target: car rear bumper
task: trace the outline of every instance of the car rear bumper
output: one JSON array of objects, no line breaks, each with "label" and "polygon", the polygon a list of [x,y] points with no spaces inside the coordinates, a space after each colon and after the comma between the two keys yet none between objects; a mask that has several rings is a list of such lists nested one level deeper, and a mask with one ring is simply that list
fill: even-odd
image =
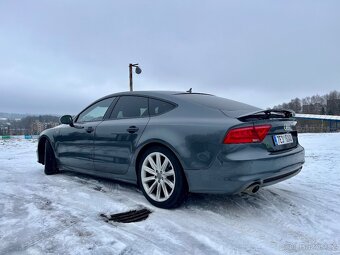
[{"label": "car rear bumper", "polygon": [[304,162],[304,149],[299,144],[296,148],[278,153],[272,153],[263,150],[259,152],[258,148],[245,148],[240,150],[236,150],[231,152],[223,151],[219,154],[213,164],[208,169],[200,170],[185,170],[189,186],[190,192],[201,193],[216,193],[235,194],[240,193],[252,184],[257,183],[261,187],[271,185],[289,178],[299,173]]}]

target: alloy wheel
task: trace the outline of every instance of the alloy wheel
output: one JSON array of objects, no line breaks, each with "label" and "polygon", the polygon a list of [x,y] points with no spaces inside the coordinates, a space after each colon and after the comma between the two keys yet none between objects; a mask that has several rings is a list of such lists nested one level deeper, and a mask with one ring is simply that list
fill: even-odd
[{"label": "alloy wheel", "polygon": [[153,152],[146,157],[142,165],[141,172],[141,181],[144,189],[148,196],[155,201],[160,202],[166,201],[172,194],[175,188],[175,173],[174,168],[171,162],[168,157],[163,154],[159,152]]}]

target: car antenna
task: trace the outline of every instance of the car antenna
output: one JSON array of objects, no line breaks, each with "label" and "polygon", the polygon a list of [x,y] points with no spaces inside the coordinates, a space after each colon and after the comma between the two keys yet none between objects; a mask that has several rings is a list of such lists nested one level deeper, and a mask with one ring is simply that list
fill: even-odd
[{"label": "car antenna", "polygon": [[192,93],[192,88],[191,88],[187,91],[185,92],[189,93]]}]

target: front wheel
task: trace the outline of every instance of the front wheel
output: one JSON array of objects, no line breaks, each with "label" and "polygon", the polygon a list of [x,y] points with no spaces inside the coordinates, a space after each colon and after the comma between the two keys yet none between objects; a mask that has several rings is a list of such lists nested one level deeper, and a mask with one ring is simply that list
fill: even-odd
[{"label": "front wheel", "polygon": [[185,199],[187,194],[187,186],[185,177],[180,163],[174,154],[169,149],[162,147],[152,147],[144,152],[139,164],[138,172],[139,174],[138,181],[144,195],[150,203],[158,207],[168,209],[180,206]]}]

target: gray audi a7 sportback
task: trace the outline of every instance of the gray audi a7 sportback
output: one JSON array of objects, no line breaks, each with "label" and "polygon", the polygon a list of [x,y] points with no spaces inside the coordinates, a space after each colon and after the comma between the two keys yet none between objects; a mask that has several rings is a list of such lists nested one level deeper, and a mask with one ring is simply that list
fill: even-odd
[{"label": "gray audi a7 sportback", "polygon": [[302,168],[304,161],[304,149],[299,144],[293,112],[286,110],[265,110],[242,103],[208,94],[184,92],[160,91],[121,92],[106,96],[96,101],[75,116],[65,115],[60,118],[61,125],[42,132],[39,138],[37,153],[39,163],[44,164],[45,173],[49,175],[58,173],[60,169],[75,171],[107,178],[138,184],[147,200],[153,205],[163,208],[173,208],[179,206],[189,192],[202,193],[222,193],[226,194],[255,193],[262,187],[276,183],[296,175]]}]

